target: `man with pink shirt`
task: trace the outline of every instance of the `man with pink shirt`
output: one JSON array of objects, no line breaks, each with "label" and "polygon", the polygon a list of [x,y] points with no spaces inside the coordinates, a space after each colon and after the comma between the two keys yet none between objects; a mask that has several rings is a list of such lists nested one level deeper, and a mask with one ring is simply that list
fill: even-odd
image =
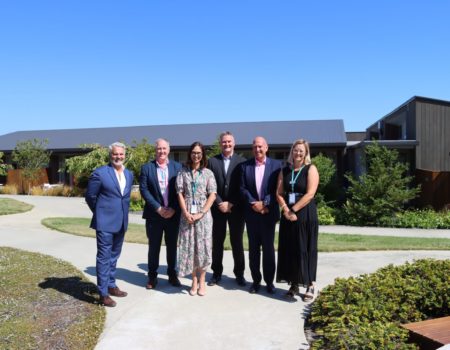
[{"label": "man with pink shirt", "polygon": [[146,285],[146,289],[155,289],[158,283],[158,278],[159,258],[163,232],[166,246],[167,260],[167,272],[169,283],[173,286],[180,288],[181,284],[177,276],[176,267],[176,262],[178,233],[180,217],[180,209],[175,188],[175,183],[177,175],[181,168],[181,164],[175,161],[169,160],[170,146],[167,140],[161,138],[156,140],[155,145],[155,160],[152,161],[142,166],[140,177],[140,192],[145,202],[143,217],[146,221],[146,231],[149,242],[148,259],[148,281]]},{"label": "man with pink shirt", "polygon": [[[273,284],[275,273],[275,251],[274,246],[275,226],[280,217],[279,207],[276,198],[276,193],[277,179],[281,166],[281,162],[266,156],[268,149],[268,145],[266,141],[263,137],[258,136],[253,141],[253,150],[254,158],[248,160],[242,164],[241,193],[244,199],[244,213],[249,242],[249,262],[253,283],[249,291],[251,293],[256,293],[259,291],[262,277],[266,283],[266,289],[269,294],[275,293],[275,288]],[[263,276],[260,271],[261,247],[263,252]]]}]

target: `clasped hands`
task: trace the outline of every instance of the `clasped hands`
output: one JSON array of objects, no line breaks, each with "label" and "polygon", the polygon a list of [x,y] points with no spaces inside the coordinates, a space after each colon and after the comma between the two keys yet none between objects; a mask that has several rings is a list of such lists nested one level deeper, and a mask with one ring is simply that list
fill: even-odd
[{"label": "clasped hands", "polygon": [[203,211],[195,214],[192,214],[186,211],[183,214],[186,220],[189,224],[192,224],[201,219],[204,215]]},{"label": "clasped hands", "polygon": [[233,205],[233,204],[227,201],[224,201],[219,204],[218,205],[218,209],[223,213],[231,213],[231,212]]},{"label": "clasped hands", "polygon": [[159,209],[158,207],[157,213],[162,217],[166,219],[168,219],[172,217],[175,214],[175,210],[173,208],[167,207],[160,207]]},{"label": "clasped hands", "polygon": [[256,212],[263,215],[268,213],[269,211],[269,209],[265,206],[263,201],[259,201],[252,203],[252,209]]}]

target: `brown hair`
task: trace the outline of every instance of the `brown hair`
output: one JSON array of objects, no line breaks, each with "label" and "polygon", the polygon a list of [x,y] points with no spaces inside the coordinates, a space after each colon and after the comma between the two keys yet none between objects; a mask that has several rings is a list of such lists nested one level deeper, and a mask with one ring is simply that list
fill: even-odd
[{"label": "brown hair", "polygon": [[200,168],[202,169],[206,167],[208,163],[204,145],[198,141],[197,141],[193,143],[192,143],[189,149],[187,158],[186,165],[189,169],[190,167],[191,169],[192,163],[191,155],[193,150],[196,146],[199,146],[201,149],[202,154],[202,158],[200,162]]}]

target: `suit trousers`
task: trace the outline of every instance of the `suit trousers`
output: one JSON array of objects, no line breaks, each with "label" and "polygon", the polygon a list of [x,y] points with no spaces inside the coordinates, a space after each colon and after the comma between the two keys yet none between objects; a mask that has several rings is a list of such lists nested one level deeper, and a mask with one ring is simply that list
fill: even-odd
[{"label": "suit trousers", "polygon": [[212,257],[212,263],[211,267],[215,276],[221,276],[223,271],[223,260],[224,242],[226,237],[227,223],[228,222],[230,233],[230,239],[234,263],[234,267],[233,271],[236,277],[243,277],[245,266],[245,260],[243,244],[243,234],[245,223],[242,213],[237,211],[230,213],[222,213],[217,209],[212,210],[213,220],[213,225],[212,234],[213,238]]},{"label": "suit trousers", "polygon": [[246,222],[249,241],[249,264],[253,281],[255,283],[259,284],[262,278],[260,270],[261,254],[261,248],[262,246],[263,258],[263,275],[265,283],[268,285],[272,284],[275,276],[275,251],[274,246],[275,228],[276,222],[265,220],[264,215],[256,214],[261,218],[249,220]]},{"label": "suit trousers", "polygon": [[149,243],[148,256],[148,275],[149,279],[153,279],[157,277],[158,273],[160,250],[162,241],[163,233],[166,247],[167,273],[168,277],[176,277],[177,275],[176,269],[177,247],[179,225],[180,215],[175,215],[169,219],[146,219],[146,231]]},{"label": "suit trousers", "polygon": [[96,259],[97,284],[100,296],[104,296],[108,295],[108,288],[112,288],[116,287],[115,278],[117,261],[121,253],[125,232],[122,228],[121,232],[113,233],[102,231],[96,231],[97,252]]}]

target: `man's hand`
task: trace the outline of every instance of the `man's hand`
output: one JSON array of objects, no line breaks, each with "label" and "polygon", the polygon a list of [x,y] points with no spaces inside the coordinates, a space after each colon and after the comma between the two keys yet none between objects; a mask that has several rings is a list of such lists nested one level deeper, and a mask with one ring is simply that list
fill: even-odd
[{"label": "man's hand", "polygon": [[231,210],[233,206],[233,204],[227,201],[222,201],[218,206],[219,210],[223,213],[231,213]]},{"label": "man's hand", "polygon": [[268,208],[265,207],[263,202],[261,201],[257,201],[252,204],[252,209],[256,212],[262,214],[267,214],[268,212]]}]

